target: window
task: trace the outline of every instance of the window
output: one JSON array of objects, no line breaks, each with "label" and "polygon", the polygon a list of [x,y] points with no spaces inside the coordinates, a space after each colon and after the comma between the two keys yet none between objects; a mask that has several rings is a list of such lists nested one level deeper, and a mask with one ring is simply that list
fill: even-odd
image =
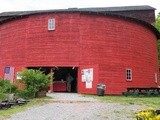
[{"label": "window", "polygon": [[159,82],[158,81],[158,76],[156,72],[154,75],[155,79],[155,83]]},{"label": "window", "polygon": [[55,30],[55,19],[48,19],[48,30]]},{"label": "window", "polygon": [[132,79],[132,73],[131,69],[126,69],[126,80],[131,81]]}]

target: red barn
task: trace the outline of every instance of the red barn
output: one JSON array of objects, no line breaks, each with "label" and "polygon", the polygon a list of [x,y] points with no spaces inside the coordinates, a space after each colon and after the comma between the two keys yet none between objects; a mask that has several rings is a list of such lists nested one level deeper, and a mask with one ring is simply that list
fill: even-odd
[{"label": "red barn", "polygon": [[18,79],[17,73],[26,68],[31,69],[38,69],[40,68],[46,73],[54,72],[54,84],[51,84],[50,91],[67,91],[66,84],[66,77],[69,72],[73,79],[71,86],[71,92],[85,93],[92,94],[96,94],[97,88],[97,84],[102,83],[106,85],[106,89],[105,94],[121,94],[127,87],[132,86],[142,87],[145,86],[153,87],[158,86],[159,81],[158,74],[159,73],[158,66],[158,62],[157,41],[160,37],[159,32],[150,24],[154,22],[154,11],[155,9],[149,6],[132,6],[128,7],[95,8],[76,8],[53,10],[10,12],[5,12],[0,14],[0,77],[13,81]]}]

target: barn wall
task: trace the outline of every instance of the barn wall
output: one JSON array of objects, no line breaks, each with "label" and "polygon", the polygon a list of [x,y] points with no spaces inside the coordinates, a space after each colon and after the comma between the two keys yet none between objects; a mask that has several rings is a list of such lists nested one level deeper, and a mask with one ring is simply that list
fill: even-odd
[{"label": "barn wall", "polygon": [[[126,91],[126,87],[133,86],[158,86],[155,83],[154,74],[158,72],[158,66],[157,49],[156,38],[154,34],[142,25],[132,22],[115,18],[107,17],[100,17],[94,16],[82,15],[81,18],[80,32],[81,40],[80,38],[81,52],[81,64],[99,64],[99,82],[106,84],[107,88],[106,94],[119,94],[123,92],[121,91]],[[128,68],[132,69],[133,73],[133,77],[132,82],[126,81],[126,69]]]},{"label": "barn wall", "polygon": [[[0,59],[0,76],[4,77],[4,66],[15,66],[15,71],[17,72],[28,66],[79,66],[79,68],[86,66],[93,66],[97,65],[99,70],[93,90],[87,92],[91,94],[96,94],[96,87],[95,89],[97,83],[102,83],[106,84],[107,89],[105,94],[120,94],[125,91],[127,86],[156,86],[154,79],[154,73],[158,73],[158,60],[157,53],[156,38],[154,34],[149,30],[142,25],[134,22],[114,17],[93,15],[88,15],[76,13],[54,13],[50,14],[32,15],[27,18],[17,19],[1,25],[0,28],[0,55],[2,56]],[[48,31],[47,27],[49,18],[56,18],[56,29],[53,31]],[[131,82],[126,81],[126,68],[131,68],[133,72],[133,78]],[[86,92],[85,87],[83,90],[84,85],[79,91],[80,94]],[[84,84],[83,83],[79,83],[79,87]],[[80,72],[79,70],[79,81],[80,79]]]},{"label": "barn wall", "polygon": [[25,49],[26,35],[26,29],[27,19],[19,19],[17,20],[3,24],[0,27],[0,61],[0,77],[3,78],[4,76],[4,67],[9,66],[13,67],[16,66],[15,71],[19,71],[23,69],[26,64],[25,61],[26,60],[25,57],[26,56]]},{"label": "barn wall", "polygon": [[[46,66],[50,66],[54,65],[59,66],[59,65],[63,66],[70,65],[77,65],[79,62],[79,30],[78,26],[79,20],[79,14],[51,14],[47,15],[45,14],[43,15],[37,15],[29,17],[27,24],[27,30],[26,57],[27,60],[26,63],[29,66],[40,66],[38,65]],[[56,29],[53,31],[48,31],[48,19],[51,18],[55,18],[56,20]]]}]

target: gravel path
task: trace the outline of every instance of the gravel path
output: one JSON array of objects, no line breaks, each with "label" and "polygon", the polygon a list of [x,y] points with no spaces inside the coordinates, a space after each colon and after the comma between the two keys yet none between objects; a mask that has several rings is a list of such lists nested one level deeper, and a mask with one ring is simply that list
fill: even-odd
[{"label": "gravel path", "polygon": [[32,107],[23,112],[18,113],[12,116],[7,120],[132,120],[134,119],[133,115],[136,111],[141,109],[142,106],[134,105],[123,105],[115,103],[104,103],[92,98],[84,97],[83,96],[79,94],[61,93],[56,93],[52,94],[48,94],[48,96],[50,96],[54,97],[53,101],[51,103],[36,107]]}]

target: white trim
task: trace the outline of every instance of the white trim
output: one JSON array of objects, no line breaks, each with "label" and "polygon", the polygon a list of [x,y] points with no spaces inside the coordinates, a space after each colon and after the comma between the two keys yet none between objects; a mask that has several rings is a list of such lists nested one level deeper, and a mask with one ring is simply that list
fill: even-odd
[{"label": "white trim", "polygon": [[154,75],[155,79],[155,83],[159,82],[158,81],[158,76],[156,72]]},{"label": "white trim", "polygon": [[[132,81],[132,69],[128,68],[126,70],[126,80],[128,81]],[[129,76],[129,80],[128,78]],[[129,72],[128,73],[128,71],[129,71]],[[129,75],[128,76],[128,74],[129,74]]]},{"label": "white trim", "polygon": [[53,18],[49,19],[48,20],[48,30],[55,30],[55,19]]}]

